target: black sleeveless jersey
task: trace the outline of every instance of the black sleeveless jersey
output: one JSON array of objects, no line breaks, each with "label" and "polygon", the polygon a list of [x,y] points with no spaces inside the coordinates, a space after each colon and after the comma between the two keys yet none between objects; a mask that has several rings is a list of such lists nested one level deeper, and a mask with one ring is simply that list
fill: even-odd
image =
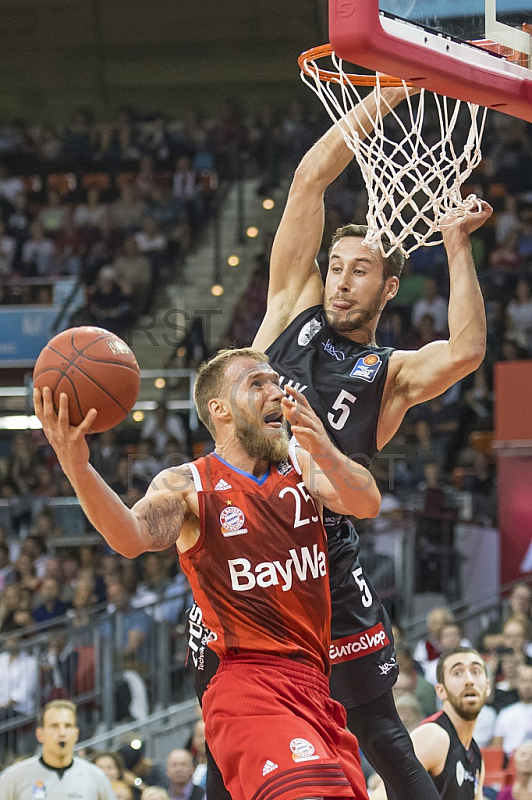
[{"label": "black sleeveless jersey", "polygon": [[469,750],[465,749],[450,719],[445,712],[442,711],[424,721],[432,722],[441,726],[450,735],[450,746],[443,770],[438,776],[431,776],[434,783],[440,795],[441,800],[474,800],[478,788],[482,764],[482,757],[480,749],[476,742],[472,738]]},{"label": "black sleeveless jersey", "polygon": [[[272,365],[280,375],[281,387],[289,384],[304,394],[338,448],[355,461],[367,467],[377,452],[377,429],[382,397],[388,370],[388,362],[393,349],[359,344],[335,332],[327,322],[322,305],[309,308],[296,317],[266,351]],[[325,510],[324,523],[329,536],[338,531],[342,517]]]}]

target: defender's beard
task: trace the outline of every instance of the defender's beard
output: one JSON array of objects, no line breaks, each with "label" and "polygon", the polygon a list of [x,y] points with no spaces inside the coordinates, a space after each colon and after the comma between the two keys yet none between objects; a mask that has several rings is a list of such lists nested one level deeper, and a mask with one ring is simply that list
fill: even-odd
[{"label": "defender's beard", "polygon": [[289,446],[289,437],[286,428],[272,429],[271,435],[256,432],[249,427],[245,426],[236,428],[236,435],[239,442],[249,456],[261,459],[268,462],[277,462],[285,460],[288,456]]},{"label": "defender's beard", "polygon": [[470,722],[476,720],[483,705],[484,699],[479,696],[478,704],[473,705],[464,703],[460,697],[455,695],[451,695],[448,693],[448,699],[455,712],[464,720]]}]

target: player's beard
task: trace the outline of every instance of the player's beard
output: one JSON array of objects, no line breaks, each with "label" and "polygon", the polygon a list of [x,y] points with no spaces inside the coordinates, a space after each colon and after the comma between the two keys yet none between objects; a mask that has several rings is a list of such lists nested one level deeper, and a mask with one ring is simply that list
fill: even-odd
[{"label": "player's beard", "polygon": [[478,702],[475,706],[465,702],[460,696],[450,693],[447,689],[447,699],[458,716],[465,721],[469,721],[470,722],[476,720],[485,701],[485,696],[479,695]]},{"label": "player's beard", "polygon": [[[328,323],[332,329],[341,334],[354,332],[364,328],[378,315],[382,312],[382,294],[385,283],[384,281],[381,286],[367,303],[365,308],[354,306],[347,311],[345,319],[339,319],[337,312],[332,309],[332,304],[334,300],[339,298],[333,296],[328,298],[324,309],[326,318]],[[368,335],[371,339],[374,335],[368,329]]]},{"label": "player's beard", "polygon": [[260,433],[252,429],[251,426],[238,426],[236,429],[236,435],[239,442],[248,455],[254,458],[258,458],[268,462],[277,462],[285,460],[288,456],[289,446],[289,437],[286,429],[284,426],[278,429],[271,429],[271,433]]}]

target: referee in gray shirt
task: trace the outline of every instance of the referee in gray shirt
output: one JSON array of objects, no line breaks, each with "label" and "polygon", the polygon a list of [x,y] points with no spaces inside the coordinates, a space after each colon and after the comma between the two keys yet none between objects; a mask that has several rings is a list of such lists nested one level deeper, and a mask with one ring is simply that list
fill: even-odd
[{"label": "referee in gray shirt", "polygon": [[0,776],[0,800],[116,800],[109,780],[101,769],[82,759],[73,756],[73,751],[79,735],[76,716],[76,706],[67,700],[56,700],[47,704],[43,709],[36,732],[37,739],[42,746],[42,755],[27,759],[5,770]]}]

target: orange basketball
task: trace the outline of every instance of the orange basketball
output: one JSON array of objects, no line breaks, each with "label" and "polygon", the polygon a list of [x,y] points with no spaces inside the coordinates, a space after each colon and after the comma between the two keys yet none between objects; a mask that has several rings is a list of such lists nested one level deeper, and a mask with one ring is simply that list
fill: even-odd
[{"label": "orange basketball", "polygon": [[69,418],[72,425],[78,425],[92,407],[99,412],[90,432],[102,432],[119,424],[131,410],[137,398],[140,386],[139,366],[133,353],[125,342],[113,333],[100,328],[84,326],[66,330],[54,337],[39,354],[33,373],[34,386],[41,390],[47,385],[51,390],[54,404],[58,409],[60,393],[67,393],[69,401]]}]

